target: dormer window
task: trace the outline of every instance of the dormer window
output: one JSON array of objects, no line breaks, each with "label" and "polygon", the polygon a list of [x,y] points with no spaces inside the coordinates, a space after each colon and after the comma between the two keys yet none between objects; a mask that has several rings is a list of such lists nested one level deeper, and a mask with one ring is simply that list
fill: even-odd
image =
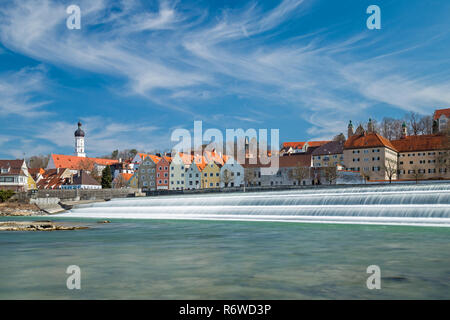
[{"label": "dormer window", "polygon": [[10,172],[10,167],[6,167],[8,168],[1,168],[1,173],[6,173]]}]

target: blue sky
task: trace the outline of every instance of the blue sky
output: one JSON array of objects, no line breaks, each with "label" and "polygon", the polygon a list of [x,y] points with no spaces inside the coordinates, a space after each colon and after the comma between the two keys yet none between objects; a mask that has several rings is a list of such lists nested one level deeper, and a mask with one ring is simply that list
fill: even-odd
[{"label": "blue sky", "polygon": [[[11,158],[52,153],[73,154],[73,133],[80,118],[84,124],[88,156],[106,155],[115,149],[135,148],[147,151],[171,147],[170,134],[176,128],[192,129],[194,120],[203,120],[203,129],[254,128],[280,129],[280,141],[301,141],[313,139],[326,139],[345,131],[349,118],[355,123],[365,121],[370,117],[381,120],[384,116],[402,117],[408,110],[430,115],[436,108],[450,107],[450,1],[390,0],[350,0],[334,1],[312,0],[256,1],[142,1],[134,0],[112,1],[73,0],[67,1],[17,1],[1,1],[0,11],[0,158]],[[71,3],[81,7],[81,30],[69,30],[66,26],[66,9]],[[366,8],[374,3],[381,8],[382,30],[368,30]]]}]

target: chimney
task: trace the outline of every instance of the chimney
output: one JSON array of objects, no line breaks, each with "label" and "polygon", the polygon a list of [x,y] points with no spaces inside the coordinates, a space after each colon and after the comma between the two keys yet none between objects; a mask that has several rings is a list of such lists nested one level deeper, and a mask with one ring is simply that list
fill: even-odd
[{"label": "chimney", "polygon": [[407,134],[407,127],[405,122],[403,122],[402,127],[402,133],[401,137],[402,139],[406,138]]},{"label": "chimney", "polygon": [[349,121],[348,130],[348,137],[349,139],[352,135],[353,137],[353,125],[351,120]]}]

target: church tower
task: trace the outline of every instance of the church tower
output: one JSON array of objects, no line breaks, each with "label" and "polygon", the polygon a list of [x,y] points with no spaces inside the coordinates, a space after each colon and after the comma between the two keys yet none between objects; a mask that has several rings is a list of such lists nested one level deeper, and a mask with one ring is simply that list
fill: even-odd
[{"label": "church tower", "polygon": [[78,128],[75,132],[74,134],[75,138],[75,155],[78,157],[86,157],[85,150],[85,142],[84,140],[85,134],[83,130],[81,128],[82,125],[80,121],[78,123]]},{"label": "church tower", "polygon": [[402,125],[402,131],[401,138],[403,139],[407,137],[407,127],[405,122],[403,122]]},{"label": "church tower", "polygon": [[348,126],[348,137],[346,138],[351,138],[349,137],[353,136],[353,125],[351,119]]}]

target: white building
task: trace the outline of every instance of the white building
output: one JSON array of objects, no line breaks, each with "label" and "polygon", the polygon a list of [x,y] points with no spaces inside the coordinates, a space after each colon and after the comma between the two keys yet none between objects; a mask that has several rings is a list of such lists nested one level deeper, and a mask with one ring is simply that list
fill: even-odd
[{"label": "white building", "polygon": [[225,163],[221,168],[220,173],[221,180],[220,185],[221,188],[228,186],[229,187],[238,187],[244,185],[244,168],[238,163],[234,157],[229,157]]},{"label": "white building", "polygon": [[197,163],[193,162],[186,171],[185,174],[185,189],[193,190],[202,188],[201,187],[201,172],[205,165],[201,163]]},{"label": "white building", "polygon": [[181,190],[185,189],[186,177],[186,171],[189,167],[192,161],[192,156],[182,153],[178,152],[172,160],[169,171],[170,175],[169,180],[170,184],[169,185],[169,190]]}]

